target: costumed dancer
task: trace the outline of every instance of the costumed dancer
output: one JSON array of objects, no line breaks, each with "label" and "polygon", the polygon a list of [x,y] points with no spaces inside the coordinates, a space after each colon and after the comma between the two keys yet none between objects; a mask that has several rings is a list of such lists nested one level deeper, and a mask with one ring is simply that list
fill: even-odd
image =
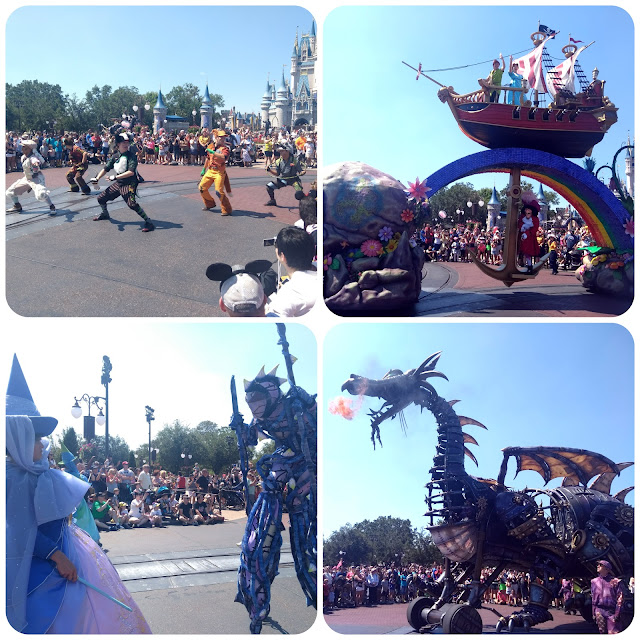
[{"label": "costumed dancer", "polygon": [[155,226],[136,200],[136,195],[138,182],[137,169],[138,162],[136,154],[130,151],[130,138],[128,133],[118,133],[115,138],[118,151],[91,181],[93,184],[97,184],[104,175],[113,169],[116,173],[108,178],[115,183],[106,188],[97,198],[101,208],[101,212],[93,221],[98,221],[110,219],[106,204],[110,201],[114,200],[121,196],[125,201],[128,207],[137,213],[145,222],[141,230],[147,232],[154,230]]},{"label": "costumed dancer", "polygon": [[49,216],[56,216],[56,209],[50,198],[50,192],[46,187],[45,178],[41,170],[45,162],[44,158],[37,152],[37,144],[34,140],[25,139],[21,141],[23,154],[21,160],[24,176],[15,182],[7,189],[6,194],[13,201],[13,207],[6,211],[10,213],[19,213],[23,210],[18,197],[24,193],[32,191],[37,201],[45,201],[49,206]]},{"label": "costumed dancer", "polygon": [[70,186],[69,191],[76,193],[80,191],[86,195],[90,195],[92,191],[82,177],[88,168],[89,162],[89,156],[88,152],[75,145],[72,138],[65,138],[64,144],[68,153],[68,157],[72,164],[71,168],[66,175],[66,179]]},{"label": "costumed dancer", "polygon": [[[486,79],[487,83],[492,86],[497,87],[501,86],[502,78],[505,68],[505,62],[501,52],[499,56],[500,60],[494,59],[492,65],[492,70]],[[498,89],[491,89],[489,98],[490,102],[499,102],[500,90]]]},{"label": "costumed dancer", "polygon": [[299,200],[304,196],[302,184],[300,177],[306,172],[306,168],[300,159],[295,159],[292,146],[287,143],[280,143],[277,147],[280,153],[279,158],[273,163],[266,168],[267,172],[277,177],[277,179],[269,182],[266,186],[270,199],[265,206],[277,206],[275,198],[275,190],[289,186],[293,186],[295,190],[295,197]]},{"label": "costumed dancer", "polygon": [[284,337],[284,325],[278,325],[287,364],[290,389],[285,396],[279,387],[285,380],[275,376],[277,367],[267,374],[262,369],[252,382],[245,381],[246,400],[255,419],[251,426],[244,424],[235,399],[235,384],[232,378],[233,415],[231,426],[237,433],[241,460],[246,471],[246,446],[257,443],[256,434],[258,430],[275,441],[274,454],[263,456],[255,466],[262,479],[262,489],[249,515],[242,544],[236,601],[245,605],[250,617],[250,631],[254,634],[260,633],[262,625],[270,610],[271,585],[277,573],[282,542],[282,514],[285,504],[289,515],[291,548],[298,580],[307,598],[307,604],[316,607],[317,552],[316,487],[316,421],[317,407],[315,399],[294,383],[292,371],[293,360],[288,353],[288,345]]},{"label": "costumed dancer", "polygon": [[533,258],[539,257],[539,245],[537,239],[537,234],[540,224],[538,216],[539,206],[535,198],[527,201],[523,197],[523,203],[520,215],[518,221],[518,250],[524,257],[528,273],[531,273],[533,269]]},{"label": "costumed dancer", "polygon": [[19,364],[15,355],[6,396],[6,608],[7,618],[12,627],[22,633],[86,634],[107,633],[150,633],[150,629],[138,607],[123,584],[111,562],[90,537],[72,522],[70,516],[82,500],[87,489],[86,483],[65,472],[49,467],[48,457],[50,443],[47,438],[57,426],[56,418],[41,416],[38,412]]},{"label": "costumed dancer", "polygon": [[216,194],[220,200],[222,216],[232,215],[232,207],[227,195],[232,196],[229,179],[226,170],[226,163],[230,153],[226,143],[226,130],[213,130],[214,141],[206,147],[206,158],[198,188],[204,203],[203,211],[208,211],[215,207],[216,203],[209,191],[210,187],[214,186]]},{"label": "costumed dancer", "polygon": [[605,560],[597,562],[597,569],[598,577],[591,580],[592,614],[601,634],[614,634],[623,631],[620,619],[624,597],[621,580],[615,577],[610,563]]},{"label": "costumed dancer", "polygon": [[[99,545],[100,536],[93,516],[87,502],[83,499],[78,505],[73,515],[73,519],[78,526],[91,536],[94,541]],[[62,453],[62,461],[65,466],[65,471],[75,477],[87,483],[87,491],[90,487],[90,484],[80,473],[76,465],[76,458],[66,447],[63,442],[61,445]]]}]

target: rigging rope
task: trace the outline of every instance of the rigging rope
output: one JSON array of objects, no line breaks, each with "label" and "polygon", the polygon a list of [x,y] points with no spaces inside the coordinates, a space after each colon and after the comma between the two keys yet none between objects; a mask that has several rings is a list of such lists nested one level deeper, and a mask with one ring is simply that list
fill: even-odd
[{"label": "rigging rope", "polygon": [[[450,71],[474,67],[475,66],[486,65],[493,62],[494,58],[480,62],[464,65],[453,67],[437,69],[422,69],[422,71],[426,73],[430,73]],[[512,56],[516,56],[527,52],[531,50],[531,46],[526,49],[521,50],[508,55]],[[564,60],[564,57],[560,57],[550,56],[553,60]]]}]

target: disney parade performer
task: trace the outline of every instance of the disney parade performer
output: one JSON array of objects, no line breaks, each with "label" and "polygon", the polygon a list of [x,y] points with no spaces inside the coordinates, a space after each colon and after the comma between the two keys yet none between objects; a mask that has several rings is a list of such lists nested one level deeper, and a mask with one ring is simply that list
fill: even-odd
[{"label": "disney parade performer", "polygon": [[537,239],[537,232],[540,226],[538,215],[539,207],[535,200],[523,203],[521,214],[518,220],[518,250],[524,257],[528,273],[532,273],[533,267],[533,258],[539,257],[539,245]]},{"label": "disney parade performer", "polygon": [[227,195],[232,195],[228,176],[226,172],[226,163],[230,153],[226,143],[226,130],[213,130],[214,141],[207,145],[205,152],[206,158],[198,188],[204,203],[203,211],[207,211],[215,207],[216,203],[209,191],[210,187],[214,186],[215,192],[220,200],[221,208],[221,215],[226,216],[231,215],[232,207]]},{"label": "disney parade performer", "polygon": [[49,465],[50,436],[57,424],[56,418],[41,416],[36,407],[18,361],[14,355],[6,399],[6,613],[12,627],[22,633],[86,634],[107,633],[150,633],[149,626],[109,560],[88,534],[75,525],[70,517],[87,492],[87,483]]},{"label": "disney parade performer", "polygon": [[301,160],[294,157],[293,148],[288,144],[284,143],[277,146],[281,156],[275,162],[267,167],[267,172],[277,177],[277,179],[268,183],[266,186],[270,199],[265,206],[277,206],[275,198],[275,190],[289,186],[293,186],[296,192],[295,196],[298,200],[304,197],[302,183],[299,177],[306,172],[306,168]]},{"label": "disney parade performer", "polygon": [[145,232],[153,231],[155,226],[136,200],[136,195],[138,183],[137,168],[137,155],[130,151],[130,138],[128,133],[121,132],[116,135],[116,141],[118,153],[113,156],[94,178],[90,182],[96,185],[102,177],[111,170],[115,170],[115,175],[108,178],[114,183],[102,192],[97,199],[101,207],[101,212],[93,221],[98,221],[110,219],[106,204],[110,201],[114,200],[121,196],[125,201],[128,207],[137,213],[145,222],[141,230]]},{"label": "disney parade performer", "polygon": [[598,577],[591,579],[592,614],[601,634],[615,634],[623,630],[620,620],[620,616],[624,597],[620,580],[614,576],[611,564],[605,560],[597,562],[597,569]]},{"label": "disney parade performer", "polygon": [[67,150],[69,158],[72,164],[71,168],[66,175],[66,179],[70,186],[69,191],[78,193],[81,190],[84,195],[91,195],[91,190],[82,177],[88,168],[89,160],[89,154],[83,149],[75,145],[72,138],[65,138],[64,143]]},{"label": "disney parade performer", "polygon": [[6,211],[10,213],[19,213],[23,210],[19,200],[20,195],[33,191],[35,197],[37,201],[45,201],[49,206],[49,216],[56,216],[56,209],[50,198],[50,193],[45,184],[45,178],[41,171],[45,161],[43,157],[37,152],[37,144],[34,140],[24,139],[22,143],[23,154],[21,160],[24,176],[15,182],[7,189],[6,194],[13,201],[13,207]]}]

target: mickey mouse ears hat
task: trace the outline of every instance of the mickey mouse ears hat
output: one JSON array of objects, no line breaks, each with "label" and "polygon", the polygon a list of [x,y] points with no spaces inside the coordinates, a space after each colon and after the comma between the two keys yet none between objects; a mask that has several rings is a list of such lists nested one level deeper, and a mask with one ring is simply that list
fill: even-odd
[{"label": "mickey mouse ears hat", "polygon": [[256,260],[249,263],[243,268],[239,265],[232,266],[222,263],[214,263],[207,268],[206,274],[209,279],[220,282],[221,297],[225,305],[234,312],[247,312],[256,311],[264,304],[265,292],[259,277],[260,274],[268,270],[271,266],[271,262],[267,260]]},{"label": "mickey mouse ears hat", "polygon": [[11,372],[8,384],[6,396],[6,416],[25,416],[29,417],[33,425],[36,437],[47,436],[51,434],[58,424],[58,420],[52,417],[41,416],[33,400],[27,383],[16,355],[14,355]]}]

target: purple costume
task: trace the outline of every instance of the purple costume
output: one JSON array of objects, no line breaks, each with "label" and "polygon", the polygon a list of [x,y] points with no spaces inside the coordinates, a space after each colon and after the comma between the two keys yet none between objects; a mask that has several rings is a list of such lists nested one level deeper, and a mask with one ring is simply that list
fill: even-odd
[{"label": "purple costume", "polygon": [[618,633],[622,630],[619,619],[623,600],[623,593],[621,587],[621,581],[610,574],[605,577],[598,577],[591,580],[591,590],[593,617],[597,625],[600,632],[610,634]]}]

